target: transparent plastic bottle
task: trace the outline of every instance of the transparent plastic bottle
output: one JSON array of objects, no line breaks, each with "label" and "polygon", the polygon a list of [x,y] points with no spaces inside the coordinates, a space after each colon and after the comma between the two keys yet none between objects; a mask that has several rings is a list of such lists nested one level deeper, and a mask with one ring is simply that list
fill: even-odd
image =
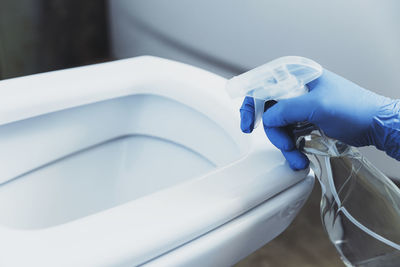
[{"label": "transparent plastic bottle", "polygon": [[[322,189],[321,208],[321,216],[322,222],[330,239],[335,246],[346,266],[400,266],[400,190],[393,182],[374,166],[355,148],[333,139],[326,137],[321,130],[309,123],[299,123],[290,127],[297,147],[308,155],[311,162],[311,166],[319,181]],[[306,84],[322,75],[322,67],[314,61],[300,57],[282,57],[233,78],[227,82],[227,91],[231,97],[250,96],[254,98],[255,106],[255,128],[260,120],[263,113],[266,101],[283,99],[298,96],[308,92]]]},{"label": "transparent plastic bottle", "polygon": [[309,124],[294,128],[297,147],[308,155],[311,161],[311,167],[314,171],[320,183],[322,191],[321,206],[321,219],[324,227],[331,241],[335,246],[346,266],[400,266],[400,190],[393,182],[374,166],[355,148],[333,139],[324,136],[322,132]]}]

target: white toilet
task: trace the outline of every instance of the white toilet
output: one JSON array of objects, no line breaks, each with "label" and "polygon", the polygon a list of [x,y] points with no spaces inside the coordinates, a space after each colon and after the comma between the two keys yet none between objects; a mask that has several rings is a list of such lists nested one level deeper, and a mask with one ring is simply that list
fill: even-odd
[{"label": "white toilet", "polygon": [[197,68],[168,60],[152,57],[140,57],[124,60],[0,81],[0,266],[228,266],[236,263],[281,233],[290,223],[304,203],[313,187],[314,179],[310,171],[292,172],[279,152],[269,143],[260,126],[252,135],[242,134],[239,127],[239,112],[240,100],[232,101],[224,90],[226,79]]}]

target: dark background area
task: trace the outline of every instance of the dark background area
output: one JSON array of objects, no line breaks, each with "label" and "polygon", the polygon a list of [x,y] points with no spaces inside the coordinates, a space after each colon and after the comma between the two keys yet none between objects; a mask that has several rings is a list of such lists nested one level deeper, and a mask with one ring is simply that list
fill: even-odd
[{"label": "dark background area", "polygon": [[82,1],[74,0],[70,1],[66,0],[0,0],[0,79],[4,79],[14,77],[42,72],[90,64],[109,60],[109,44],[107,22],[107,5],[105,0],[88,0]]}]

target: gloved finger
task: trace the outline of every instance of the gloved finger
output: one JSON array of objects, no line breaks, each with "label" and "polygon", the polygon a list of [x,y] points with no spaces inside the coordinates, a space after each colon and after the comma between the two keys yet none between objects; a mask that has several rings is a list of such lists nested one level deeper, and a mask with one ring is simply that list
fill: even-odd
[{"label": "gloved finger", "polygon": [[277,127],[265,127],[264,125],[264,130],[267,136],[273,145],[274,145],[279,149],[289,151],[289,150],[293,150],[295,148],[295,144],[285,128]]},{"label": "gloved finger", "polygon": [[240,109],[241,124],[241,128],[242,132],[246,133],[250,133],[252,132],[254,128],[255,110],[254,105],[254,101],[252,97],[245,97],[245,98],[242,105]]},{"label": "gloved finger", "polygon": [[299,122],[307,121],[314,109],[314,106],[311,102],[311,93],[290,99],[285,99],[280,101],[267,110],[263,115],[263,122],[266,127],[281,127],[289,125],[294,123]]},{"label": "gloved finger", "polygon": [[300,152],[299,150],[295,149],[290,151],[281,150],[282,153],[288,162],[290,167],[294,170],[301,170],[306,169],[309,165],[309,160],[306,155]]}]

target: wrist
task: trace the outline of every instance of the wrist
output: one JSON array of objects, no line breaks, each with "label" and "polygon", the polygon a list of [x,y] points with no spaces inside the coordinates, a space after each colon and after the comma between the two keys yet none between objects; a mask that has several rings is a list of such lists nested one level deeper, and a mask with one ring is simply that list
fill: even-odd
[{"label": "wrist", "polygon": [[400,160],[400,99],[395,99],[397,100],[387,98],[384,102],[379,109],[377,113],[373,118],[372,127],[372,135],[373,143],[377,148],[386,152],[390,157]]}]

